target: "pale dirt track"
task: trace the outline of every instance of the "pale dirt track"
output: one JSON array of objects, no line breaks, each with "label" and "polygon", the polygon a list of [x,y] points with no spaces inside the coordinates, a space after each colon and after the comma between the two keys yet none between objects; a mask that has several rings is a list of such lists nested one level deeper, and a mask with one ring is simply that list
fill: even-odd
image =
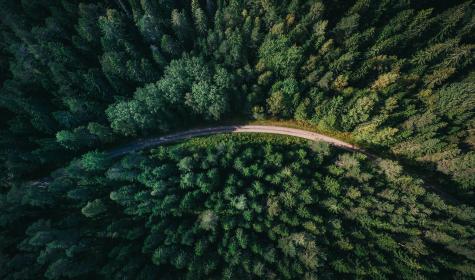
[{"label": "pale dirt track", "polygon": [[[171,143],[196,137],[225,133],[260,133],[284,135],[296,137],[314,141],[319,141],[326,142],[336,147],[351,151],[363,153],[373,160],[378,160],[379,158],[363,149],[335,138],[314,132],[298,129],[276,126],[254,125],[230,125],[228,126],[222,126],[194,129],[158,137],[143,139],[134,141],[118,148],[113,149],[109,151],[110,157],[115,158],[126,154],[132,152],[164,144]],[[425,188],[439,194],[440,196],[448,201],[455,203],[460,203],[457,199],[439,188],[431,185],[424,185]]]},{"label": "pale dirt track", "polygon": [[348,150],[361,152],[373,157],[373,156],[364,150],[353,145],[325,135],[314,132],[298,129],[275,126],[248,125],[234,126],[222,126],[189,130],[164,136],[135,141],[118,148],[111,150],[109,153],[111,157],[117,157],[131,152],[155,146],[201,136],[225,133],[258,133],[275,134],[291,136],[306,139],[313,141],[319,141],[326,142],[334,146]]},{"label": "pale dirt track", "polygon": [[[319,141],[326,142],[336,147],[351,151],[363,153],[373,160],[378,160],[379,158],[363,149],[337,139],[321,134],[314,132],[298,129],[276,126],[254,125],[231,125],[227,126],[221,126],[188,130],[159,137],[155,137],[144,139],[136,140],[117,148],[108,151],[109,157],[114,158],[119,157],[129,153],[164,144],[171,143],[196,137],[225,133],[260,133],[284,135],[296,137],[314,141]],[[438,194],[449,202],[458,203],[460,202],[455,198],[438,187],[430,185],[424,185],[425,188]],[[37,181],[35,185],[45,187],[44,183],[49,182],[49,177],[42,180]]]}]

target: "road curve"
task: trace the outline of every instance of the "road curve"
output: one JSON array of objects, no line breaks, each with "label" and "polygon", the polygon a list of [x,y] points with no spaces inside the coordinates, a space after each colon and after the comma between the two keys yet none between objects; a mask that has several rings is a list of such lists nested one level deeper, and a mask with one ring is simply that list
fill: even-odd
[{"label": "road curve", "polygon": [[[313,141],[321,141],[326,142],[336,147],[351,151],[363,153],[373,160],[378,160],[379,158],[363,149],[335,138],[314,132],[298,129],[276,126],[254,125],[231,125],[227,126],[220,126],[188,130],[159,137],[155,137],[144,139],[136,140],[117,148],[112,149],[107,152],[110,158],[116,158],[132,152],[141,150],[155,146],[171,143],[196,137],[225,133],[261,133],[285,135],[306,139]],[[424,185],[425,188],[435,192],[448,201],[455,203],[460,203],[457,199],[436,186],[428,185]],[[47,177],[32,184],[40,187],[45,188],[51,178]]]},{"label": "road curve", "polygon": [[[205,128],[194,129],[167,135],[160,137],[156,137],[138,140],[129,143],[117,148],[110,150],[108,153],[111,158],[116,158],[131,152],[137,151],[159,145],[171,143],[196,137],[225,133],[261,133],[285,135],[306,139],[313,141],[321,141],[326,142],[336,147],[351,151],[363,153],[372,159],[377,160],[380,158],[372,154],[361,148],[335,138],[314,132],[298,129],[277,126],[255,125],[230,125],[228,126],[220,126]],[[461,203],[455,198],[438,187],[431,185],[424,185],[425,188],[435,192],[448,201],[455,203]]]},{"label": "road curve", "polygon": [[306,139],[313,141],[322,141],[343,149],[352,151],[356,151],[364,153],[371,157],[375,157],[364,150],[353,145],[325,135],[314,132],[298,129],[276,126],[252,125],[232,125],[230,126],[223,126],[204,128],[189,130],[160,137],[150,138],[143,140],[134,141],[123,146],[109,151],[109,155],[112,157],[117,157],[132,152],[155,146],[201,136],[224,133],[261,133],[285,135]]},{"label": "road curve", "polygon": [[[376,158],[362,149],[354,146],[350,144],[328,136],[321,134],[304,130],[277,126],[249,125],[229,125],[227,126],[220,126],[188,130],[159,137],[153,137],[145,139],[134,140],[119,147],[111,149],[107,153],[110,158],[116,158],[129,153],[165,144],[171,143],[196,137],[225,133],[262,133],[286,135],[316,141],[324,141],[343,149],[351,151],[356,151],[364,153],[370,157]],[[52,178],[48,176],[30,183],[33,185],[42,188],[46,188]]]}]

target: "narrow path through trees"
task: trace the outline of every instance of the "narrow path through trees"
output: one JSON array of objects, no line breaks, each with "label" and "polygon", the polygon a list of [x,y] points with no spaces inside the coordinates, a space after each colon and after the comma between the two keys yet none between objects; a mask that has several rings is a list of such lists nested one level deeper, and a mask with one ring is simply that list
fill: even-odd
[{"label": "narrow path through trees", "polygon": [[231,125],[229,126],[221,126],[189,130],[164,136],[144,139],[134,141],[116,149],[112,149],[109,153],[111,157],[115,157],[123,155],[127,153],[159,145],[178,141],[201,136],[224,133],[262,133],[286,135],[307,139],[313,141],[322,141],[341,148],[352,151],[356,151],[364,153],[371,157],[375,157],[364,150],[353,145],[325,135],[314,132],[298,129],[276,126],[254,125]]},{"label": "narrow path through trees", "polygon": [[[377,156],[370,153],[363,149],[346,142],[318,133],[304,130],[278,126],[258,125],[231,125],[227,126],[220,126],[196,129],[188,130],[159,137],[155,137],[133,141],[121,147],[110,150],[109,155],[113,158],[121,156],[131,152],[140,150],[160,145],[196,137],[225,133],[263,133],[285,135],[306,139],[313,141],[321,141],[326,142],[334,146],[350,151],[360,152],[375,160],[379,159]],[[455,198],[438,187],[430,185],[423,185],[428,189],[435,192],[448,201],[455,203],[461,203]]]},{"label": "narrow path through trees", "polygon": [[[144,139],[136,140],[117,148],[108,151],[108,155],[112,158],[119,157],[132,152],[141,150],[152,147],[175,142],[201,136],[225,133],[261,133],[285,135],[306,139],[313,141],[321,141],[326,142],[336,147],[351,151],[363,153],[373,160],[380,159],[376,155],[372,154],[361,148],[335,138],[314,132],[305,130],[278,126],[262,125],[229,125],[227,126],[220,126],[187,130],[159,137],[153,137]],[[423,185],[428,189],[438,194],[443,198],[453,203],[461,203],[455,198],[438,187],[431,185]],[[36,186],[45,187],[45,183],[49,182],[49,177],[35,182]]]}]

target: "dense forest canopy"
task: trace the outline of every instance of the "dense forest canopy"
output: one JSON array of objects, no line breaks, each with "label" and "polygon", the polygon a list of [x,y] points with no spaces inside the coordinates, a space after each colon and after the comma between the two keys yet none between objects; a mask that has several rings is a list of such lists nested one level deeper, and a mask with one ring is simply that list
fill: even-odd
[{"label": "dense forest canopy", "polygon": [[[0,278],[15,279],[109,278],[120,279],[155,277],[196,278],[339,278],[418,279],[475,278],[474,218],[475,194],[475,5],[473,1],[381,0],[0,0]],[[210,147],[201,146],[200,141],[124,157],[116,162],[101,152],[127,141],[201,125],[219,124],[233,120],[287,120],[352,137],[351,141],[382,157],[376,162],[358,154],[347,154],[320,146],[311,150],[304,143],[265,139],[260,145],[247,138],[220,138],[224,143],[209,141]],[[457,198],[456,205],[425,189],[425,180]]]},{"label": "dense forest canopy", "polygon": [[[142,279],[333,279],[349,278],[402,279],[468,279],[475,276],[475,243],[475,212],[473,208],[446,204],[440,197],[424,190],[419,179],[408,176],[396,162],[388,160],[374,161],[359,153],[342,152],[324,143],[308,144],[293,138],[242,136],[217,136],[156,149],[148,153],[127,155],[118,161],[107,160],[102,153],[90,152],[60,172],[55,173],[48,188],[29,187],[15,190],[11,195],[8,211],[2,218],[16,221],[15,230],[10,230],[1,245],[19,244],[17,256],[2,267],[4,279],[35,279],[36,274],[51,279],[73,278]],[[26,207],[28,211],[17,211],[19,207]]]},{"label": "dense forest canopy", "polygon": [[474,47],[474,9],[471,1],[411,1],[407,0],[309,1],[238,0],[228,1],[113,0],[105,1],[28,1],[2,0],[0,9],[1,27],[1,91],[0,100],[2,140],[1,160],[5,178],[32,177],[61,165],[86,151],[112,143],[126,136],[137,136],[165,132],[173,128],[240,116],[246,118],[283,118],[309,122],[328,129],[351,132],[358,143],[382,150],[429,170],[448,180],[448,191],[472,196],[475,185],[474,78],[473,69]]}]

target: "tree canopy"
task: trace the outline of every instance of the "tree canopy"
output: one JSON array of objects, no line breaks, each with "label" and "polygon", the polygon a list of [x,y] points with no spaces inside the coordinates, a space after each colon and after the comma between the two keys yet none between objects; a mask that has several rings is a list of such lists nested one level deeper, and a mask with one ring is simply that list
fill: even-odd
[{"label": "tree canopy", "polygon": [[384,278],[419,279],[473,278],[473,238],[475,231],[475,212],[473,208],[449,203],[422,187],[421,181],[408,175],[397,162],[389,160],[374,162],[363,154],[343,152],[322,143],[310,145],[302,140],[275,136],[221,135],[158,148],[141,154],[130,154],[116,161],[104,161],[100,153],[91,153],[58,173],[44,187],[32,186],[11,190],[8,196],[1,196],[3,208],[1,216],[2,248],[14,257],[0,261],[2,279],[44,278],[53,279],[73,278],[194,279],[242,279],[265,278],[288,279]]},{"label": "tree canopy", "polygon": [[[0,0],[0,278],[13,279],[157,278],[184,279],[271,278],[284,279],[343,278],[474,279],[473,210],[475,203],[475,33],[473,1],[382,0],[97,0]],[[358,154],[344,154],[325,146],[275,142],[255,143],[246,138],[201,146],[196,142],[127,156],[116,163],[106,151],[124,143],[200,126],[216,126],[231,122],[247,122],[255,120],[283,121],[337,136],[382,157],[373,162]],[[423,186],[434,186],[455,198],[459,205],[453,205]]]}]

